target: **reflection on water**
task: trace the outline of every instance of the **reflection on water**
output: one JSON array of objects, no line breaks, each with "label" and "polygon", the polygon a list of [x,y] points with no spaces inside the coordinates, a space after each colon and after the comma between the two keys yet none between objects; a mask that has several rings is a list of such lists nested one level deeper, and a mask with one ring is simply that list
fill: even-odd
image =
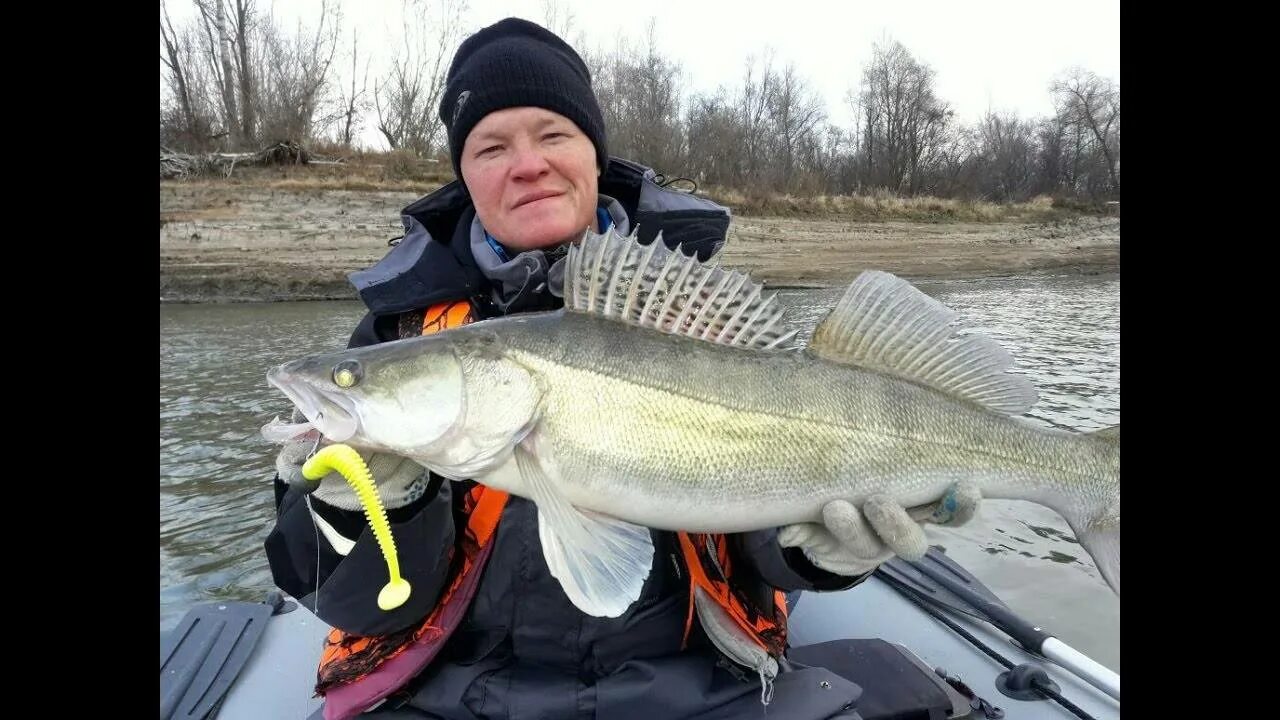
[{"label": "reflection on water", "polygon": [[[261,547],[271,524],[273,500],[271,488],[273,447],[258,436],[258,429],[275,415],[287,416],[289,403],[264,381],[268,367],[306,354],[343,347],[363,308],[354,301],[236,305],[161,305],[160,492],[160,628],[170,628],[190,606],[214,598],[260,600],[273,586]],[[1039,423],[1075,430],[1094,430],[1119,423],[1119,277],[1036,277],[917,283],[919,288],[957,311],[966,327],[986,333],[1004,345],[1015,358],[1014,372],[1025,373],[1039,389],[1040,400],[1028,415]],[[988,501],[970,525],[956,529],[929,528],[930,538],[971,570],[1014,608],[1104,664],[1119,669],[1119,604],[1060,516],[1042,506],[1016,501]],[[838,289],[784,290],[779,293],[804,341],[842,292]]]},{"label": "reflection on water", "polygon": [[261,546],[273,512],[271,445],[259,438],[258,429],[276,414],[287,416],[291,406],[265,382],[265,372],[273,365],[310,352],[344,346],[363,309],[355,302],[243,304],[239,305],[161,305],[160,482],[160,627],[173,626],[189,606],[213,598],[259,600],[273,587]]}]

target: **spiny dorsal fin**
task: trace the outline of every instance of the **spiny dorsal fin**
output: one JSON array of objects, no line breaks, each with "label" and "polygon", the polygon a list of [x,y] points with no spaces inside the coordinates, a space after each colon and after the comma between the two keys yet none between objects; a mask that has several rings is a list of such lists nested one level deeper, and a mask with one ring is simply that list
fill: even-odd
[{"label": "spiny dorsal fin", "polygon": [[1023,413],[1035,403],[1038,395],[1028,379],[1005,372],[1013,364],[1010,354],[988,337],[978,334],[955,336],[954,312],[902,279],[881,271],[866,271],[853,282],[827,318],[816,329],[810,347],[818,356],[831,361],[866,367],[907,379],[996,411],[1014,415]]},{"label": "spiny dorsal fin", "polygon": [[625,323],[726,345],[763,349],[777,348],[794,336],[796,331],[787,331],[782,321],[783,309],[773,304],[774,296],[762,297],[760,286],[743,273],[727,270],[667,248],[660,234],[646,247],[638,242],[638,230],[628,237],[610,231],[600,235],[588,231],[581,242],[570,247],[566,265],[563,293],[566,309],[620,320]]}]

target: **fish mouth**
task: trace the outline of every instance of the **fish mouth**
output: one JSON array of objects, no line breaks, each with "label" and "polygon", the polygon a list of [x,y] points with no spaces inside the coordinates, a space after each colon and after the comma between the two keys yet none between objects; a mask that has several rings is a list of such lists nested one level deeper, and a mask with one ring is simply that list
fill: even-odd
[{"label": "fish mouth", "polygon": [[267,381],[283,393],[324,437],[333,442],[344,442],[355,436],[360,426],[360,418],[356,406],[349,397],[314,386],[304,380],[297,378],[280,367],[268,373]]}]

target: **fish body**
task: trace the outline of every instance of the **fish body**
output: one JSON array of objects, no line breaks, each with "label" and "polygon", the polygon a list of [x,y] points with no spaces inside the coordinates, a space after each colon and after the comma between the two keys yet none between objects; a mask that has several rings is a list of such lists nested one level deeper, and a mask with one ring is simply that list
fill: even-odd
[{"label": "fish body", "polygon": [[[1109,484],[1118,483],[1117,445],[1095,437],[1043,428],[948,397],[938,391],[877,372],[831,362],[804,351],[759,351],[691,341],[681,337],[641,331],[591,315],[559,311],[538,316],[502,318],[458,332],[490,333],[504,356],[538,379],[545,398],[537,428],[538,442],[555,454],[562,490],[573,505],[659,529],[704,532],[740,532],[799,522],[819,522],[824,504],[839,498],[858,504],[872,493],[889,493],[907,507],[935,500],[955,481],[976,480],[985,496],[1084,506],[1103,501]],[[527,494],[517,478],[492,478],[490,483],[517,494]]]},{"label": "fish body", "polygon": [[1085,434],[1040,427],[1018,417],[1036,398],[1027,379],[1007,372],[1010,356],[984,336],[956,336],[954,314],[901,279],[884,273],[863,273],[803,348],[787,348],[779,311],[748,278],[628,237],[590,234],[571,250],[564,288],[566,310],[491,319],[427,336],[297,360],[273,370],[268,376],[327,438],[364,449],[404,455],[451,479],[472,479],[538,503],[542,544],[551,570],[580,609],[598,615],[618,615],[637,597],[653,556],[647,528],[725,534],[822,520],[824,505],[836,499],[855,504],[883,492],[909,507],[936,501],[958,480],[972,480],[986,497],[1035,501],[1063,514],[1116,592],[1119,587],[1119,443],[1116,431]]}]

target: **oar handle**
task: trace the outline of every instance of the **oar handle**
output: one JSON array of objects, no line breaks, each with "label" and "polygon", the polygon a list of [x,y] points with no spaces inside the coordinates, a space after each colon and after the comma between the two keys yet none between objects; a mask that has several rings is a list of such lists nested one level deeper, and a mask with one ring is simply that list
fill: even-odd
[{"label": "oar handle", "polygon": [[970,604],[985,615],[993,623],[1014,639],[1025,649],[1034,653],[1041,653],[1041,646],[1052,636],[1022,619],[1003,604],[994,602],[974,591],[966,584],[952,577],[944,571],[933,567],[925,563],[912,563],[915,568]]},{"label": "oar handle", "polygon": [[1049,637],[1042,646],[1041,653],[1054,662],[1072,672],[1118,701],[1120,700],[1120,675],[1079,652],[1056,638]]},{"label": "oar handle", "polygon": [[1120,680],[1119,675],[1021,618],[1002,603],[995,602],[979,594],[943,570],[924,563],[912,563],[915,568],[970,604],[986,616],[990,622],[1013,638],[1027,651],[1040,654],[1094,686],[1102,690],[1119,702],[1120,696]]}]

